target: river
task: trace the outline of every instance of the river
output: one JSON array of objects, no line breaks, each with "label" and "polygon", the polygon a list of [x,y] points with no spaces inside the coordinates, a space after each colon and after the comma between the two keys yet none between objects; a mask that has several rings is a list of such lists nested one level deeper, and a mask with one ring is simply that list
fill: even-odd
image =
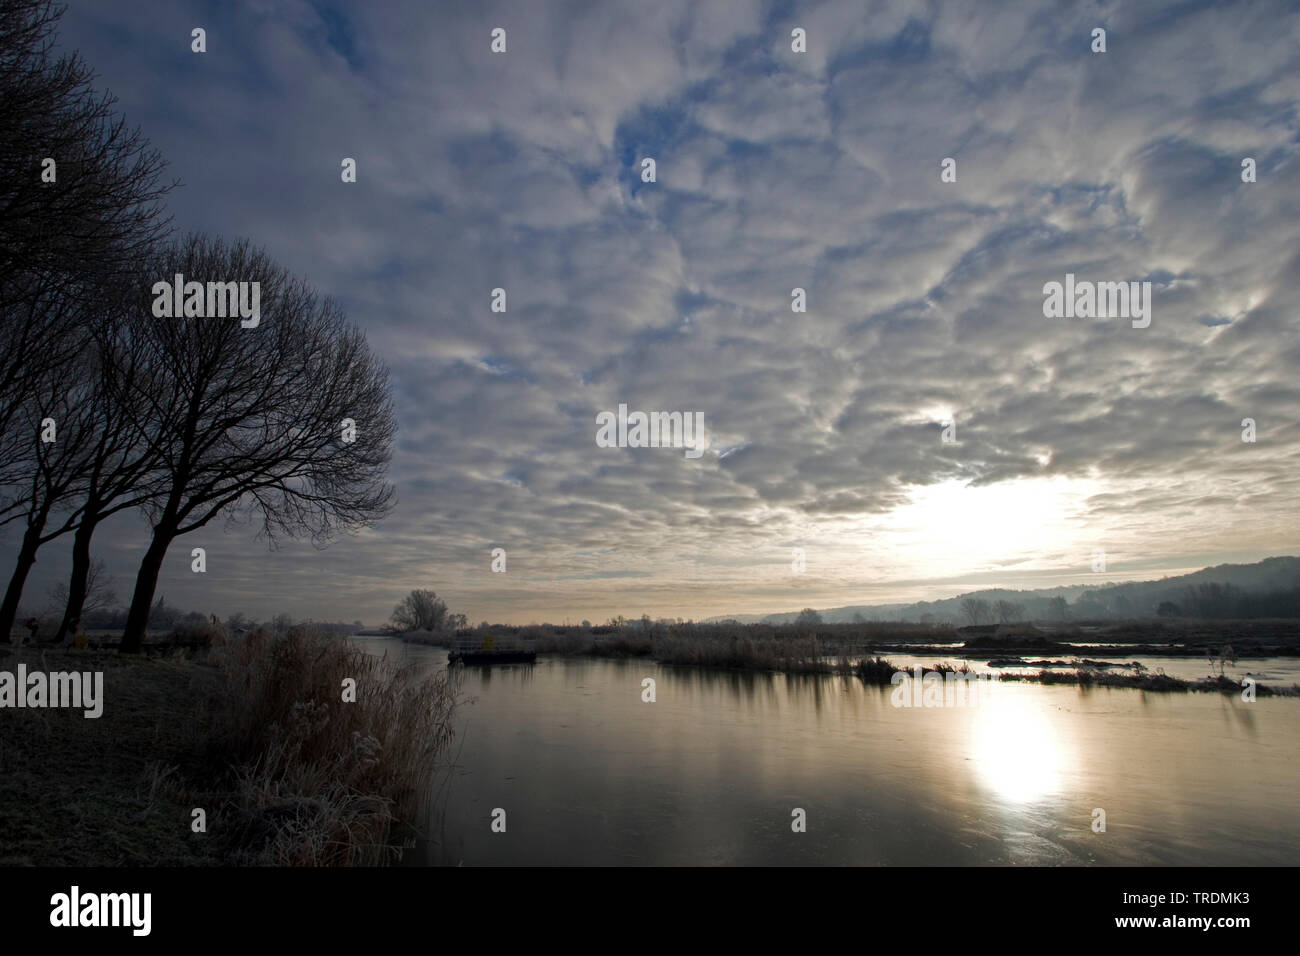
[{"label": "river", "polygon": [[[1080,865],[1294,865],[1300,858],[1300,823],[1295,812],[1300,781],[1300,699],[1176,693],[1015,683],[994,685],[971,707],[895,707],[891,689],[863,685],[857,678],[721,672],[635,661],[542,657],[536,664],[459,669],[457,736],[436,776],[427,836],[404,861],[416,865]],[[361,638],[367,650],[432,668],[445,667],[446,651],[382,638]],[[1243,661],[1240,672],[1278,672],[1291,661]],[[654,679],[655,701],[644,702],[644,679]],[[1105,832],[1094,832],[1095,810],[1105,812]]]}]

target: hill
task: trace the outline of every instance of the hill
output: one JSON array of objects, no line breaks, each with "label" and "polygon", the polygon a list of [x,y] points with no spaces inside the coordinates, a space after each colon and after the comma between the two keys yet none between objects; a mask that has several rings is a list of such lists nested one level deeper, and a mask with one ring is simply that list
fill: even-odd
[{"label": "hill", "polygon": [[[1216,618],[1300,617],[1300,556],[1275,556],[1250,564],[1224,564],[1177,576],[1148,581],[1072,586],[1032,590],[986,589],[962,593],[950,598],[906,604],[854,605],[818,610],[826,623],[873,621],[964,624],[996,622],[999,618],[998,601],[1019,607],[1012,620],[1111,620],[1160,616]],[[709,619],[716,622],[788,624],[796,620],[800,611],[762,615],[731,615]],[[980,621],[973,621],[963,604],[969,600],[987,604]]]}]

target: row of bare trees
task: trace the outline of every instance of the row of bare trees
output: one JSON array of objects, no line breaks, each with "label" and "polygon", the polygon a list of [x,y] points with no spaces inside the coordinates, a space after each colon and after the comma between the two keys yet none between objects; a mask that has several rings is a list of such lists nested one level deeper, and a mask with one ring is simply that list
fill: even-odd
[{"label": "row of bare trees", "polygon": [[974,625],[1002,623],[1008,624],[1024,620],[1025,608],[1023,604],[1002,599],[991,603],[985,599],[969,597],[960,602],[962,613],[968,624]]},{"label": "row of bare trees", "polygon": [[[374,521],[392,508],[393,488],[385,479],[396,427],[386,368],[338,307],[248,243],[194,234],[175,240],[164,207],[163,161],[138,132],[128,130],[108,97],[95,94],[90,71],[76,54],[54,57],[54,33],[61,10],[42,0],[0,0],[0,491],[0,524],[17,542],[16,563],[0,605],[0,639],[8,640],[25,583],[42,545],[71,534],[72,568],[59,638],[76,627],[83,611],[92,567],[91,540],[102,523],[119,512],[139,511],[151,527],[131,598],[121,649],[136,652],[143,642],[160,570],[171,542],[216,520],[250,523],[273,543],[282,535],[308,536],[317,543]],[[260,323],[245,329],[238,318],[157,317],[152,287],[178,274],[195,281],[260,283]]]}]

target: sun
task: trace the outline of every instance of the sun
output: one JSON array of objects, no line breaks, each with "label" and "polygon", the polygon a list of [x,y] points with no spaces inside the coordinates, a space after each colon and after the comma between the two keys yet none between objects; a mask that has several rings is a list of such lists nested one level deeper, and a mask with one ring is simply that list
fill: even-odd
[{"label": "sun", "polygon": [[882,529],[892,552],[932,576],[967,573],[1074,552],[1087,555],[1091,531],[1083,521],[1087,497],[1097,492],[1093,482],[1058,477],[1018,479],[975,487],[958,479],[914,488],[907,503],[891,512]]}]

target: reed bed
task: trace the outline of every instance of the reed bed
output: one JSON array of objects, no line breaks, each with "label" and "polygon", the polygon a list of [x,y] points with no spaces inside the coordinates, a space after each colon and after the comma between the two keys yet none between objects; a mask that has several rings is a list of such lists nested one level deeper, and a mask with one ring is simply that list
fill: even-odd
[{"label": "reed bed", "polygon": [[[1242,684],[1228,677],[1217,676],[1194,680],[1186,680],[1159,673],[1122,674],[1086,668],[1069,671],[1041,670],[1037,672],[1008,672],[1001,675],[1002,681],[1017,681],[1050,684],[1068,684],[1083,687],[1122,687],[1159,692],[1216,692],[1235,696],[1243,692]],[[1300,696],[1300,685],[1280,686],[1267,686],[1256,683],[1255,690],[1256,696]]]},{"label": "reed bed", "polygon": [[[322,637],[296,627],[278,639],[260,630],[214,651],[225,679],[210,745],[213,759],[230,768],[229,811],[233,817],[236,862],[288,866],[376,865],[393,862],[401,853],[393,838],[398,825],[414,825],[425,809],[437,757],[452,740],[455,699],[445,671],[421,679],[412,671],[371,655],[340,637]],[[345,699],[346,682],[355,681],[355,700]]]}]

